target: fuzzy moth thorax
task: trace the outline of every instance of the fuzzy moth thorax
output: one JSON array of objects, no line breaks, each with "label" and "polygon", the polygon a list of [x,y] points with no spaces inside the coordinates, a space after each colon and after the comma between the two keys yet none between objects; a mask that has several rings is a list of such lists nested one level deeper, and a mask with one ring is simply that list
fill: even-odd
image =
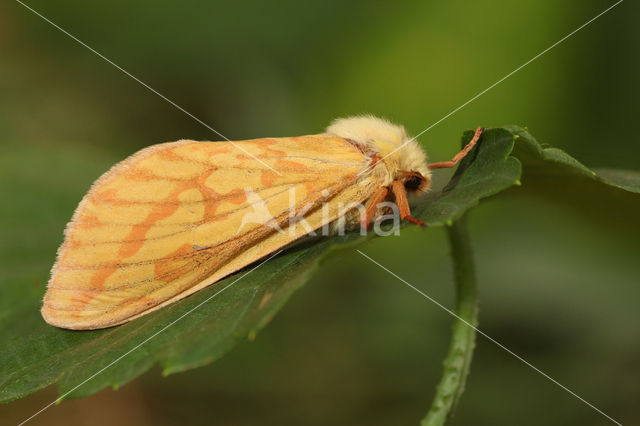
[{"label": "fuzzy moth thorax", "polygon": [[327,133],[346,139],[358,146],[364,153],[372,158],[380,158],[386,167],[388,175],[388,184],[395,180],[405,181],[411,173],[419,175],[423,178],[416,189],[426,190],[430,182],[430,171],[427,165],[427,156],[416,141],[407,136],[404,127],[392,123],[386,120],[369,115],[345,118],[337,119],[327,128]]}]

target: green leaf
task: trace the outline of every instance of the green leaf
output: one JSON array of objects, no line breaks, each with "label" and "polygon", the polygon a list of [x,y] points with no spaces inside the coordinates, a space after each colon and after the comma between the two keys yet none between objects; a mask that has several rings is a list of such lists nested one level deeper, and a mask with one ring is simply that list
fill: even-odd
[{"label": "green leaf", "polygon": [[[506,128],[517,137],[512,155],[520,159],[524,165],[522,179],[523,193],[545,198],[559,205],[564,205],[577,211],[586,218],[592,220],[595,226],[606,226],[611,231],[640,236],[640,227],[629,225],[636,223],[640,208],[640,197],[636,196],[640,191],[640,171],[597,169],[591,170],[561,150],[545,145],[541,145],[524,129],[514,126],[510,126]],[[606,143],[602,145],[606,148]]]},{"label": "green leaf", "polygon": [[[333,253],[362,244],[370,238],[352,234],[327,240],[307,242],[278,256],[247,274],[249,268],[177,303],[129,323],[105,330],[87,331],[70,331],[56,328],[45,324],[38,313],[44,289],[43,276],[38,276],[38,284],[33,284],[34,276],[27,261],[12,257],[8,248],[6,256],[21,267],[22,275],[6,279],[0,289],[0,339],[3,349],[0,359],[0,401],[11,401],[55,383],[59,385],[59,393],[66,398],[88,395],[108,386],[119,387],[151,368],[156,363],[162,366],[165,375],[210,363],[229,351],[238,341],[253,338],[270,320],[295,291],[305,283],[321,262]],[[486,130],[480,143],[461,164],[449,185],[442,191],[434,191],[415,208],[414,214],[433,226],[451,223],[483,199],[518,184],[521,178],[520,155],[526,167],[532,167],[539,176],[557,173],[568,174],[591,180],[617,191],[627,190],[638,192],[637,174],[618,172],[595,174],[561,151],[550,148],[542,148],[522,129],[511,127]],[[59,207],[59,200],[50,198],[51,205],[39,215],[44,222],[49,212]],[[60,194],[60,199],[73,198],[74,191]],[[467,141],[471,135],[467,131],[463,139]]]},{"label": "green leaf", "polygon": [[521,160],[526,166],[525,174],[532,177],[556,178],[556,182],[561,179],[569,179],[577,177],[605,184],[616,188],[635,193],[640,193],[640,172],[635,171],[604,169],[591,170],[563,151],[553,147],[539,144],[525,129],[515,126],[507,126],[506,129],[515,135],[517,139],[512,155]]}]

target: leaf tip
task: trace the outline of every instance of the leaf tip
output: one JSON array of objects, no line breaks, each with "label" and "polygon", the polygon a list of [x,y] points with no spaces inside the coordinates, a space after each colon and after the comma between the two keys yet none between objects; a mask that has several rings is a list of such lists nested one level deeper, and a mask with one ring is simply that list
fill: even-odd
[{"label": "leaf tip", "polygon": [[518,180],[515,180],[514,184],[517,186],[522,186],[521,180],[520,179],[516,179]]}]

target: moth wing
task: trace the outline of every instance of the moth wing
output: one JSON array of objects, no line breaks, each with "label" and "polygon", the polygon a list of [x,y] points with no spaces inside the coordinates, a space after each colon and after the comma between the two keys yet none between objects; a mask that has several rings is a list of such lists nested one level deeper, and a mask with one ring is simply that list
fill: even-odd
[{"label": "moth wing", "polygon": [[[206,142],[182,141],[157,145],[142,150],[115,166],[96,181],[80,203],[65,231],[65,239],[53,268],[42,310],[43,318],[52,325],[73,329],[92,329],[113,326],[143,315],[187,296],[244,267],[337,218],[341,206],[364,201],[371,196],[379,182],[370,174],[359,177],[358,173],[367,165],[368,159],[346,140],[326,135],[312,135],[294,138],[278,138],[233,142]],[[306,223],[289,220],[294,213],[304,215]],[[324,212],[317,206],[327,200],[328,211]]]}]

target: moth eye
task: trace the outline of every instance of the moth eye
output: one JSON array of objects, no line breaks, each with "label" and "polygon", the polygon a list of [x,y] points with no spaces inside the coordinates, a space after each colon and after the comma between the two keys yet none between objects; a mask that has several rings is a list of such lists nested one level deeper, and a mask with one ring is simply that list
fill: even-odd
[{"label": "moth eye", "polygon": [[407,190],[416,191],[419,189],[422,183],[423,178],[416,175],[411,175],[405,180],[404,185]]}]

